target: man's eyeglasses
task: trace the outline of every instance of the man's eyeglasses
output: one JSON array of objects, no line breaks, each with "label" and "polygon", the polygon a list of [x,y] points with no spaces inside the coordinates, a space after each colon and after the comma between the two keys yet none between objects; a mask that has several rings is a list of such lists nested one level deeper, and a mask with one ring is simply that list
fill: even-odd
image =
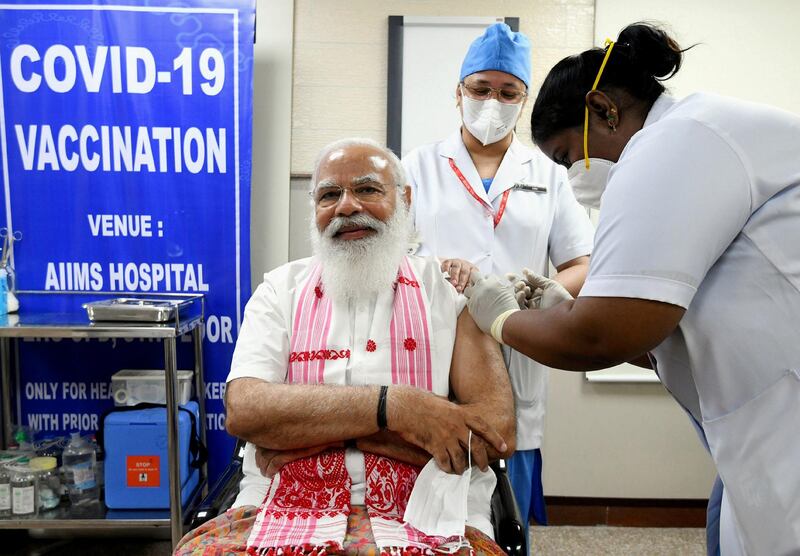
[{"label": "man's eyeglasses", "polygon": [[338,185],[327,185],[318,187],[309,193],[312,198],[315,205],[321,208],[328,208],[337,204],[343,196],[345,191],[349,191],[359,202],[368,204],[382,201],[387,196],[388,185],[370,181],[350,187],[342,187]]},{"label": "man's eyeglasses", "polygon": [[487,100],[495,94],[499,102],[509,104],[516,104],[521,102],[527,96],[527,92],[516,89],[508,88],[494,88],[482,85],[470,85],[462,82],[461,85],[466,95],[471,98],[477,100]]}]

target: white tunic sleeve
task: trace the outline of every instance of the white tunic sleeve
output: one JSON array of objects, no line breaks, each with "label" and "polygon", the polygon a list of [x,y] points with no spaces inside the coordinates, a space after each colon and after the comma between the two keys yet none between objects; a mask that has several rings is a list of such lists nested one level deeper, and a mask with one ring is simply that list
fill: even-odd
[{"label": "white tunic sleeve", "polygon": [[747,171],[740,158],[723,136],[707,125],[690,119],[674,119],[660,121],[638,133],[627,146],[619,162],[612,170],[607,189],[604,194],[589,275],[580,295],[584,297],[623,297],[656,300],[687,308],[708,271],[741,230],[751,213],[750,182]]},{"label": "white tunic sleeve", "polygon": [[594,230],[586,210],[577,202],[567,181],[566,172],[564,172],[563,180],[554,181],[552,185],[556,188],[556,204],[554,217],[548,240],[549,256],[553,265],[557,267],[575,258],[592,254]]},{"label": "white tunic sleeve", "polygon": [[237,378],[248,377],[261,379],[270,382],[284,383],[288,367],[289,335],[283,310],[280,305],[276,290],[268,277],[258,287],[246,305],[243,322],[240,330],[232,359],[228,382]]}]

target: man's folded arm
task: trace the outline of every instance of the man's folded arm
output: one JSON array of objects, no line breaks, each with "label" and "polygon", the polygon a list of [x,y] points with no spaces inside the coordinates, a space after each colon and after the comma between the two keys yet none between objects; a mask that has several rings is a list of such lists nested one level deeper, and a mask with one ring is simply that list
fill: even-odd
[{"label": "man's folded arm", "polygon": [[365,452],[369,452],[418,466],[424,466],[432,457],[430,453],[402,439],[399,434],[389,431],[381,431],[381,432],[365,437],[360,438],[356,440],[356,447]]},{"label": "man's folded arm", "polygon": [[[257,379],[243,377],[230,381],[226,393],[226,426],[229,433],[263,448],[274,450],[294,450],[332,444],[345,440],[366,437],[379,432],[377,415],[380,386],[359,386],[276,384]],[[505,451],[506,442],[483,417],[468,409],[426,391],[407,386],[393,385],[388,388],[386,409],[388,430],[395,433],[405,441],[431,454],[444,471],[462,472],[466,460],[461,445],[469,430],[475,431],[498,451]]]},{"label": "man's folded arm", "polygon": [[370,435],[378,432],[377,411],[379,386],[356,386],[285,384],[272,383],[259,379],[242,377],[229,382],[226,392],[226,427],[229,433],[261,447],[276,450],[291,450],[312,447]]}]

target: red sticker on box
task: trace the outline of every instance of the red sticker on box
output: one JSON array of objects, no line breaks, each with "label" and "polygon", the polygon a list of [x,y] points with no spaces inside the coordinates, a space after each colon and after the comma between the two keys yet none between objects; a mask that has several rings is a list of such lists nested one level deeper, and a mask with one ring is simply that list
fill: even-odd
[{"label": "red sticker on box", "polygon": [[160,456],[127,456],[127,487],[160,487]]}]

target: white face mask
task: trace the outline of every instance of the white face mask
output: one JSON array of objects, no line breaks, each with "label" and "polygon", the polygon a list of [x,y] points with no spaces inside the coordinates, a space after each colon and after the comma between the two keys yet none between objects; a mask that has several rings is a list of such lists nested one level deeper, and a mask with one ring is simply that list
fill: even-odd
[{"label": "white face mask", "polygon": [[602,195],[606,187],[610,170],[615,163],[605,159],[595,158],[589,158],[590,167],[587,171],[585,164],[585,159],[581,159],[573,163],[568,170],[569,181],[576,199],[580,204],[588,208],[599,209]]},{"label": "white face mask", "polygon": [[[468,510],[468,499],[473,470],[470,457],[469,465],[461,475],[450,474],[441,470],[432,458],[421,471],[416,480],[403,517],[405,522],[427,535],[441,537],[464,537]],[[488,500],[496,485],[496,478],[491,468],[484,472],[475,468],[474,473],[481,476],[476,478],[476,488],[486,490],[485,495]],[[448,547],[441,547],[446,551]],[[470,444],[472,435],[470,432]]]},{"label": "white face mask", "polygon": [[513,129],[519,116],[523,103],[512,104],[502,103],[493,98],[486,100],[475,100],[462,93],[462,121],[471,134],[485,146],[496,142],[507,136]]}]

